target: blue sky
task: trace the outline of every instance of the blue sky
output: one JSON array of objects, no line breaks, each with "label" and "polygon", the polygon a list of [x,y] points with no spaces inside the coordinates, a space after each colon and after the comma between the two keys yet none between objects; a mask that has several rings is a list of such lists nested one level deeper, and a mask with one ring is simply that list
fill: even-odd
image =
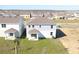
[{"label": "blue sky", "polygon": [[54,10],[79,10],[79,5],[0,5],[0,9],[9,9],[7,10],[12,9],[28,9],[26,10],[31,9],[41,9]]}]

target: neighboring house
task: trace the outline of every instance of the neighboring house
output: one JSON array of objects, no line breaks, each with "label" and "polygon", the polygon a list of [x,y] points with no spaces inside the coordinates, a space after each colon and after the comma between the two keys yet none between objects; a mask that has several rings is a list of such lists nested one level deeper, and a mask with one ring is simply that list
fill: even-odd
[{"label": "neighboring house", "polygon": [[13,40],[19,37],[21,37],[22,33],[23,33],[24,27],[23,18],[18,16],[13,17],[9,16],[0,16],[0,37],[5,37],[5,39]]},{"label": "neighboring house", "polygon": [[64,17],[68,20],[76,20],[77,18],[77,17],[69,15],[70,16],[66,16]]},{"label": "neighboring house", "polygon": [[26,37],[30,40],[37,40],[41,38],[54,38],[52,37],[56,38],[56,24],[54,24],[52,20],[47,18],[42,17],[39,17],[31,19],[27,22],[26,27]]},{"label": "neighboring house", "polygon": [[43,13],[39,12],[31,12],[31,18],[34,17],[43,17]]},{"label": "neighboring house", "polygon": [[25,11],[16,11],[18,10],[14,11],[15,10],[11,11],[4,11],[4,13],[2,13],[2,15],[7,16],[16,16],[16,15],[24,17],[25,19],[29,19],[30,17],[30,13]]},{"label": "neighboring house", "polygon": [[75,16],[78,21],[79,19],[79,13],[74,13],[74,17]]},{"label": "neighboring house", "polygon": [[61,13],[53,13],[53,19],[67,19],[65,18],[66,14],[62,12],[63,13],[59,12]]},{"label": "neighboring house", "polygon": [[17,14],[25,18],[26,19],[30,19],[31,15],[30,17],[30,13],[25,12],[21,12]]},{"label": "neighboring house", "polygon": [[44,17],[47,17],[52,18],[53,16],[53,14],[49,12],[45,12],[44,15]]}]

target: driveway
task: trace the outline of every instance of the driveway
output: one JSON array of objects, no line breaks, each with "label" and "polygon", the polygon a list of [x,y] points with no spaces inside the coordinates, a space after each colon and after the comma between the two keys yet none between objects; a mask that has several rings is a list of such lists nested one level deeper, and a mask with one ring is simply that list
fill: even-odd
[{"label": "driveway", "polygon": [[79,28],[61,28],[60,30],[66,35],[57,39],[61,40],[60,41],[69,52],[71,54],[75,54],[79,53]]}]

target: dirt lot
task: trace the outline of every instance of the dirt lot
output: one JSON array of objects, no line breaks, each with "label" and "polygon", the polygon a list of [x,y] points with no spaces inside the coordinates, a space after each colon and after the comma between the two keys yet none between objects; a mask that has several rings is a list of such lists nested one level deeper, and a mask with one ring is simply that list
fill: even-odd
[{"label": "dirt lot", "polygon": [[[79,53],[79,28],[60,28],[60,29],[65,35],[59,38],[58,38],[62,43],[67,50],[68,50],[70,54],[75,54]],[[60,34],[62,33],[58,34],[58,35],[62,35]]]}]

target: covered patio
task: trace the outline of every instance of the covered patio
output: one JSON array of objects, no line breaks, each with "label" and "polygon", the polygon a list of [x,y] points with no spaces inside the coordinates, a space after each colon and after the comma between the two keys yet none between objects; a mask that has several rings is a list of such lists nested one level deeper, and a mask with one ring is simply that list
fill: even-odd
[{"label": "covered patio", "polygon": [[30,40],[38,40],[39,38],[38,33],[39,35],[39,31],[35,29],[33,29],[29,31],[30,36],[29,39]]},{"label": "covered patio", "polygon": [[17,30],[12,28],[9,29],[5,31],[5,40],[15,40],[16,38],[16,36],[17,38],[19,34]]}]

